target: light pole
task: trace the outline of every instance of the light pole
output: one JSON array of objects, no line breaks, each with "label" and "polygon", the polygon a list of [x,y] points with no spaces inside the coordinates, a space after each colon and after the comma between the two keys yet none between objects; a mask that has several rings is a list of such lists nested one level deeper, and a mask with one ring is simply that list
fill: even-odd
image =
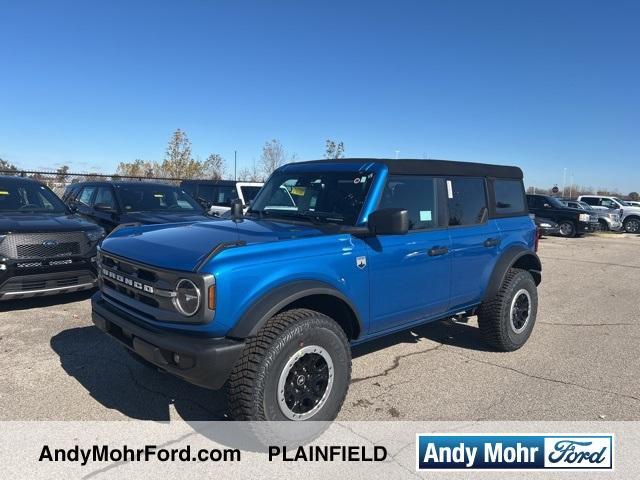
[{"label": "light pole", "polygon": [[237,181],[237,150],[234,150],[234,181]]},{"label": "light pole", "polygon": [[399,150],[395,150],[395,158],[397,161],[399,154]]},{"label": "light pole", "polygon": [[562,197],[566,196],[565,195],[566,177],[567,170],[566,166],[563,170],[563,180]]}]

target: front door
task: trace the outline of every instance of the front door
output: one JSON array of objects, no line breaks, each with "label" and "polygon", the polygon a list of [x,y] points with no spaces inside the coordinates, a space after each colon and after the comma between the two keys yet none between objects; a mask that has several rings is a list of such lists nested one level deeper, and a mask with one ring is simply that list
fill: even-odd
[{"label": "front door", "polygon": [[410,232],[404,235],[380,235],[367,239],[368,251],[365,268],[370,268],[371,333],[380,332],[443,313],[447,309],[450,287],[450,244],[448,231],[443,224],[443,183],[441,179],[427,176],[397,176],[391,175],[378,208],[403,208],[409,210]]}]

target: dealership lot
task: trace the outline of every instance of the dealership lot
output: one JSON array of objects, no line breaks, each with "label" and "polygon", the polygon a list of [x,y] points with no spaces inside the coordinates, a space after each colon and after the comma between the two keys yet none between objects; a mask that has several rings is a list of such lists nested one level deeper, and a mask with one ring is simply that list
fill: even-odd
[{"label": "dealership lot", "polygon": [[[640,370],[640,310],[637,290],[640,282],[640,236],[603,234],[574,239],[546,238],[541,243],[539,253],[544,265],[537,325],[529,342],[514,354],[487,351],[479,339],[474,318],[467,325],[443,320],[354,349],[353,381],[339,419],[347,420],[399,419],[412,420],[640,420],[640,386],[637,375]],[[60,298],[46,298],[0,304],[0,420],[101,420],[130,418],[156,420],[182,419],[199,420],[224,418],[226,410],[224,394],[189,385],[171,376],[140,365],[123,352],[122,348],[91,325],[89,294],[83,293]]]}]

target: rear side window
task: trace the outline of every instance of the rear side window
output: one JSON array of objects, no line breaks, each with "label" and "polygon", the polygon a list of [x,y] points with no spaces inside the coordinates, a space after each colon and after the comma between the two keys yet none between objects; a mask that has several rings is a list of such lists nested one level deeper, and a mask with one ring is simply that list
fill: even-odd
[{"label": "rear side window", "polygon": [[438,199],[436,178],[425,176],[401,176],[391,175],[389,179],[379,206],[379,208],[401,208],[407,210],[409,215],[409,226],[410,230],[416,230],[436,227],[438,224]]},{"label": "rear side window", "polygon": [[88,187],[84,187],[80,193],[77,199],[78,202],[84,205],[89,206],[91,198],[96,188],[97,187],[90,186]]},{"label": "rear side window", "polygon": [[114,209],[116,208],[115,199],[111,187],[100,187],[97,193],[94,201],[94,205],[102,205]]},{"label": "rear side window", "polygon": [[585,197],[581,198],[581,200],[588,204],[593,206],[597,206],[599,202],[599,200],[598,198],[590,197]]},{"label": "rear side window", "polygon": [[447,184],[448,209],[449,213],[449,226],[458,226],[473,225],[481,223],[483,214],[487,207],[485,186],[485,182],[483,178],[454,178],[446,180]]},{"label": "rear side window", "polygon": [[519,180],[513,180],[497,179],[493,181],[493,185],[495,200],[495,212],[499,215],[505,215],[525,212],[524,195],[522,184]]}]

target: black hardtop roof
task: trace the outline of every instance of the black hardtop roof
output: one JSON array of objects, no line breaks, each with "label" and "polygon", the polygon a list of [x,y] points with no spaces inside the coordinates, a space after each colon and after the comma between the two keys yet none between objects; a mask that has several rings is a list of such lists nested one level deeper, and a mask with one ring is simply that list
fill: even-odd
[{"label": "black hardtop roof", "polygon": [[75,186],[94,185],[99,186],[107,185],[122,186],[139,186],[143,185],[152,186],[173,187],[178,188],[180,186],[166,182],[154,182],[143,180],[144,181],[132,180],[129,181],[125,180],[110,181],[108,180],[86,180],[88,181],[77,182],[69,186]]},{"label": "black hardtop roof", "polygon": [[223,180],[201,179],[189,179],[181,181],[181,184],[198,184],[215,185],[230,186],[234,186],[240,181],[230,180]]},{"label": "black hardtop roof", "polygon": [[445,160],[427,159],[396,159],[374,158],[341,158],[339,159],[327,159],[306,161],[297,163],[358,163],[362,164],[371,163],[382,163],[387,166],[391,174],[414,174],[437,175],[466,176],[475,176],[518,179],[523,179],[523,174],[520,167]]}]

